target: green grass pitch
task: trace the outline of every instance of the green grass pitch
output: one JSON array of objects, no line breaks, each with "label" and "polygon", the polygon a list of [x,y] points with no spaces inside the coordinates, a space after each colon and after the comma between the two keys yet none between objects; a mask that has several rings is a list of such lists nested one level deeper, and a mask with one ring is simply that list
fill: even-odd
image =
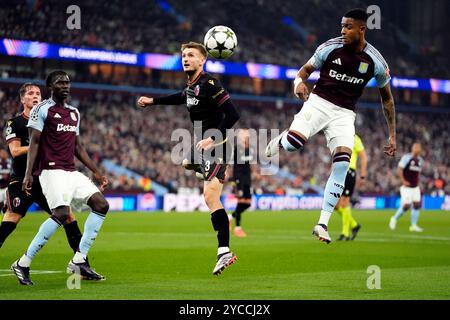
[{"label": "green grass pitch", "polygon": [[[421,234],[408,232],[409,214],[399,221],[396,232],[388,230],[389,217],[394,211],[354,211],[354,216],[363,226],[355,241],[344,242],[334,241],[329,245],[319,242],[310,233],[318,218],[319,211],[249,212],[243,214],[243,226],[249,236],[246,238],[231,237],[231,247],[238,257],[238,261],[218,277],[212,275],[216,254],[216,237],[211,225],[209,213],[110,213],[90,253],[91,266],[108,278],[105,282],[81,282],[81,289],[69,290],[66,285],[67,276],[65,269],[72,254],[66,241],[64,231],[60,229],[35,259],[32,265],[33,288],[21,286],[9,270],[11,263],[23,253],[46,215],[42,213],[28,215],[0,250],[0,300],[15,299],[196,299],[263,299],[450,299],[450,212],[422,210],[420,224],[426,230]],[[367,268],[375,264],[381,269],[381,289],[367,289],[368,276]],[[341,221],[336,213],[330,221],[330,234],[335,241],[340,233]],[[77,214],[82,227],[87,214]]]}]

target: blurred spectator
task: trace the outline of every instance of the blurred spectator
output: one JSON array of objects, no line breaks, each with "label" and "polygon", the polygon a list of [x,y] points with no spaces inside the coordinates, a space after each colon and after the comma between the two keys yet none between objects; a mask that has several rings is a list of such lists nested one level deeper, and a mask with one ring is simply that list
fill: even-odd
[{"label": "blurred spectator", "polygon": [[[208,29],[215,25],[227,25],[236,32],[238,39],[238,48],[230,60],[298,66],[306,62],[312,55],[315,48],[321,43],[329,39],[340,35],[340,19],[345,12],[354,7],[367,7],[372,2],[359,0],[335,1],[328,0],[278,1],[256,0],[237,1],[221,0],[195,2],[176,0],[164,1],[164,6],[157,5],[163,1],[134,0],[132,4],[117,0],[87,0],[77,1],[77,5],[81,8],[81,30],[68,30],[66,26],[66,8],[74,2],[70,0],[57,0],[37,1],[40,6],[29,6],[26,0],[12,1],[0,0],[0,37],[48,42],[76,46],[138,52],[177,53],[181,43],[191,40],[201,42]],[[372,30],[367,33],[367,39],[383,54],[390,65],[393,74],[405,76],[436,77],[448,78],[450,74],[446,48],[447,44],[413,43],[411,39],[407,39],[389,19],[390,12],[386,9],[383,13],[383,30]],[[291,24],[285,22],[291,21],[307,34],[306,38]],[[422,50],[412,50],[413,46]]]},{"label": "blurred spectator", "polygon": [[[182,188],[201,188],[202,184],[191,171],[186,171],[179,165],[172,162],[182,160],[182,155],[172,155],[173,147],[180,141],[171,141],[171,135],[174,130],[182,128],[192,131],[190,120],[184,106],[156,106],[143,110],[135,107],[136,97],[125,92],[79,91],[72,98],[72,102],[77,105],[83,115],[81,123],[82,139],[92,157],[98,162],[108,159],[141,175],[166,186],[172,193]],[[450,135],[448,131],[449,113],[406,113],[402,112],[397,114],[397,138],[398,156],[407,152],[414,141],[423,142],[425,163],[421,182],[424,193],[450,194],[450,185],[446,182],[450,180]],[[253,187],[256,193],[318,193],[327,180],[330,166],[330,155],[323,135],[319,135],[308,141],[303,151],[295,153],[280,152],[280,167],[282,171],[290,173],[294,178],[262,175],[257,165],[253,170]],[[387,139],[387,128],[381,110],[363,109],[358,110],[356,125],[357,131],[364,141],[369,161],[368,170],[364,192],[368,194],[395,194],[400,183],[395,171],[398,160],[386,157],[382,151]],[[296,107],[284,107],[281,112],[275,105],[235,101],[241,113],[241,119],[236,126],[258,129],[285,129],[290,123],[294,114],[298,111]],[[21,109],[15,90],[3,89],[0,93],[0,128],[2,132],[6,121]],[[148,181],[137,181],[121,176],[111,175],[111,189],[127,192],[134,190],[148,190]],[[0,144],[5,144],[3,135]]]}]

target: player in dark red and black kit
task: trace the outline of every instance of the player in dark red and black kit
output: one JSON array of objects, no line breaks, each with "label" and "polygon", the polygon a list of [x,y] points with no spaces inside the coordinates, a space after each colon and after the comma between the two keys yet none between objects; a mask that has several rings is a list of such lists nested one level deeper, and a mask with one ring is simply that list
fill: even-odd
[{"label": "player in dark red and black kit", "polygon": [[236,255],[229,248],[229,222],[227,214],[220,200],[224,182],[227,163],[232,152],[229,147],[226,135],[226,130],[232,128],[239,118],[239,114],[231,101],[229,94],[221,85],[219,81],[202,70],[207,58],[207,51],[203,45],[194,42],[190,42],[181,46],[183,69],[187,75],[188,81],[185,89],[178,93],[160,98],[142,97],[138,98],[138,107],[144,107],[154,105],[186,105],[192,122],[194,126],[194,142],[189,157],[183,161],[183,166],[189,170],[194,170],[204,178],[204,199],[211,212],[211,219],[214,230],[218,232],[218,251],[217,262],[212,274],[218,275],[236,260]]},{"label": "player in dark red and black kit", "polygon": [[[11,164],[11,160],[9,159],[8,154],[5,149],[0,149],[0,212],[3,212],[3,208],[6,207],[6,195],[7,187],[9,183],[10,177]],[[1,246],[1,241],[0,243],[0,248]]]},{"label": "player in dark red and black kit", "polygon": [[[27,125],[31,109],[41,102],[41,92],[39,86],[33,83],[24,83],[19,90],[19,95],[23,110],[20,114],[6,122],[5,131],[4,131],[6,143],[8,144],[9,153],[12,159],[11,178],[7,188],[7,209],[0,226],[0,248],[8,236],[13,232],[20,221],[26,214],[33,202],[37,203],[41,209],[50,214],[52,213],[42,192],[38,177],[34,179],[32,190],[29,192],[22,191],[22,184],[26,168],[27,154],[29,142],[29,135]],[[80,242],[82,235],[77,223],[72,213],[64,225],[69,244],[73,251],[76,251]]]},{"label": "player in dark red and black kit", "polygon": [[240,129],[238,136],[238,143],[235,147],[234,151],[233,180],[235,184],[235,192],[238,202],[235,211],[229,216],[230,222],[230,231],[231,229],[233,219],[235,222],[234,234],[238,237],[246,237],[246,234],[241,226],[241,214],[250,207],[252,199],[251,188],[251,163],[254,159],[254,150],[251,148],[250,143],[249,133],[247,129]]}]

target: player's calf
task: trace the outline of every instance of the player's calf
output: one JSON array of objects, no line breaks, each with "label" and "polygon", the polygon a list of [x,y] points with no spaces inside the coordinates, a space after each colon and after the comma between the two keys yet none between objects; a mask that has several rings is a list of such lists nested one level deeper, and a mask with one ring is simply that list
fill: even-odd
[{"label": "player's calf", "polygon": [[[330,176],[328,180],[325,188],[321,214],[319,220],[318,225],[322,225],[327,226],[332,213],[340,198],[344,189],[345,180],[349,166],[350,161],[351,153],[347,152],[336,152],[333,158],[332,170]],[[331,241],[331,239],[327,239],[327,240]]]},{"label": "player's calf", "polygon": [[79,250],[75,254],[71,262],[77,265],[84,264],[87,258],[88,252],[93,244],[102,226],[109,208],[109,205],[102,193],[96,191],[89,199],[87,203],[92,210],[85,222],[83,235],[79,245]]}]

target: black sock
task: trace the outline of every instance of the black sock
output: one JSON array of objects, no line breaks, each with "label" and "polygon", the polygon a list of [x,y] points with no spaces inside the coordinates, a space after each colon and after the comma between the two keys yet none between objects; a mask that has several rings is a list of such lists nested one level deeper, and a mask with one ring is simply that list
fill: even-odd
[{"label": "black sock", "polygon": [[7,221],[3,221],[0,226],[0,248],[1,248],[4,242],[9,235],[13,232],[16,227],[16,223],[15,222]]},{"label": "black sock", "polygon": [[82,234],[78,226],[77,221],[74,221],[70,223],[65,225],[64,226],[68,242],[74,253],[78,250],[80,241],[81,241],[82,235]]},{"label": "black sock", "polygon": [[235,210],[232,215],[235,218],[236,222],[236,226],[240,227],[241,218],[241,214],[252,205],[248,204],[250,203],[246,203],[238,202],[237,206]]},{"label": "black sock", "polygon": [[226,212],[224,208],[217,210],[211,214],[211,219],[213,227],[215,231],[218,231],[217,235],[218,243],[218,247],[229,247],[229,241],[230,237],[229,230],[229,220]]}]

